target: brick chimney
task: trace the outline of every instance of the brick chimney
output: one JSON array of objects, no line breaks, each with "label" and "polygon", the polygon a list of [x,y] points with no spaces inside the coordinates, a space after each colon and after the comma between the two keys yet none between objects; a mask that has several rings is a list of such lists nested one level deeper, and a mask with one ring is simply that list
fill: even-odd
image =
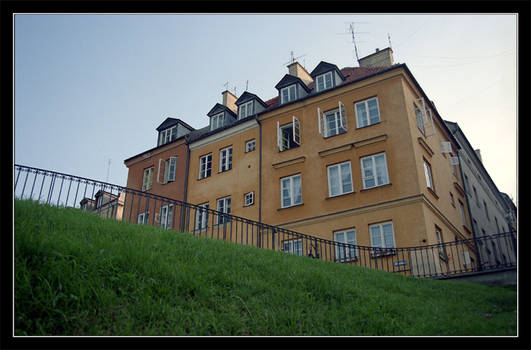
[{"label": "brick chimney", "polygon": [[237,97],[229,91],[227,90],[226,90],[222,92],[222,104],[227,107],[235,113],[237,113],[237,107],[235,104],[236,99],[237,101]]},{"label": "brick chimney", "polygon": [[297,62],[293,62],[287,66],[290,75],[295,76],[299,78],[308,86],[313,80],[309,73],[306,71],[304,67]]},{"label": "brick chimney", "polygon": [[376,47],[375,53],[371,54],[360,59],[358,61],[360,67],[389,67],[393,65],[393,58],[392,54],[393,52],[390,47],[380,50]]}]

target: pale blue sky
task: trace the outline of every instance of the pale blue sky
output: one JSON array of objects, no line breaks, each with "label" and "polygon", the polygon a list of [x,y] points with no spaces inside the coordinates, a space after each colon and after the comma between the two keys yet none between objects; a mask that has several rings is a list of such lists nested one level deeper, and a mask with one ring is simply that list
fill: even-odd
[{"label": "pale blue sky", "polygon": [[198,129],[208,124],[207,113],[220,98],[226,81],[240,96],[249,80],[248,90],[266,100],[277,95],[275,85],[287,72],[286,64],[290,59],[290,50],[310,72],[321,60],[336,64],[340,68],[357,66],[351,35],[346,33],[350,22],[355,22],[359,57],[373,53],[375,49],[387,47],[389,32],[396,63],[406,63],[444,119],[459,123],[472,145],[481,149],[484,164],[500,190],[517,199],[517,79],[517,15],[361,15],[357,14],[319,15],[36,15],[16,14],[15,19],[15,163],[106,181],[108,160],[111,159],[109,182],[126,185],[127,171],[123,160],[156,146],[156,127],[167,117],[179,118]]}]

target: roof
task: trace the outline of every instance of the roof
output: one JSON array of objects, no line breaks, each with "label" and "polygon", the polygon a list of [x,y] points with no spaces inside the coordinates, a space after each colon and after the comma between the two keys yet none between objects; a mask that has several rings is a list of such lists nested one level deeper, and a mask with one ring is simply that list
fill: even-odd
[{"label": "roof", "polygon": [[228,111],[234,118],[237,118],[237,115],[231,110],[226,106],[219,103],[216,103],[212,109],[207,113],[207,116],[211,117],[211,116],[215,115],[224,111]]},{"label": "roof", "polygon": [[243,103],[251,100],[254,99],[256,100],[266,108],[267,108],[267,106],[264,101],[263,101],[256,95],[247,91],[246,91],[237,99],[238,100],[234,103],[238,106]]},{"label": "roof", "polygon": [[195,130],[195,128],[194,128],[183,121],[179,119],[175,118],[168,117],[155,129],[158,131],[160,131],[177,124],[180,124],[186,128],[190,130]]},{"label": "roof", "polygon": [[275,86],[275,88],[279,90],[282,88],[295,83],[298,83],[306,89],[309,94],[310,90],[304,82],[299,78],[295,76],[288,74],[286,74]]},{"label": "roof", "polygon": [[316,76],[330,71],[336,71],[343,81],[345,78],[342,73],[338,68],[336,65],[327,62],[321,61],[316,67],[310,74],[310,76],[311,76],[315,79]]}]

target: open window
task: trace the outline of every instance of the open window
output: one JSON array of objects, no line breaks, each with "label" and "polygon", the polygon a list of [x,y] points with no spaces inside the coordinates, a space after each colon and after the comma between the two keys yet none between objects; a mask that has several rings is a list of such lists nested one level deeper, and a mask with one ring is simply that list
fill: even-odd
[{"label": "open window", "polygon": [[416,120],[419,130],[423,133],[426,138],[435,134],[435,129],[431,109],[427,108],[425,104],[424,98],[420,98],[414,101],[414,105]]},{"label": "open window", "polygon": [[329,137],[344,133],[347,131],[347,123],[346,112],[344,104],[340,100],[338,103],[338,108],[333,110],[327,111],[322,113],[320,108],[317,109],[318,115],[318,124],[319,132],[324,138]]},{"label": "open window", "polygon": [[281,152],[292,148],[300,146],[301,142],[300,131],[300,121],[294,116],[292,116],[292,122],[288,124],[281,126],[279,122],[277,122],[277,146]]},{"label": "open window", "polygon": [[177,157],[171,157],[165,160],[163,159],[159,159],[158,171],[157,178],[157,182],[161,184],[165,184],[171,181],[175,181],[175,177]]}]

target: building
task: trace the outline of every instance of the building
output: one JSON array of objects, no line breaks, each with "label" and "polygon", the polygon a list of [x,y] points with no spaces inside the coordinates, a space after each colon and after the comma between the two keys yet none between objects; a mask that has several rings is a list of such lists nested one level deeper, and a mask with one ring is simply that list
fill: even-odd
[{"label": "building", "polygon": [[[359,60],[360,67],[339,68],[332,63],[320,62],[310,73],[296,61],[288,65],[288,71],[276,85],[278,95],[265,101],[248,91],[237,97],[228,91],[222,92],[222,103],[216,103],[207,114],[209,125],[167,145],[150,150],[125,161],[129,169],[128,186],[144,187],[145,191],[179,199],[224,213],[243,217],[337,242],[383,248],[373,251],[372,258],[384,262],[396,247],[422,246],[472,238],[471,222],[462,178],[455,160],[460,146],[435,108],[405,64],[393,64],[391,48],[385,48]],[[439,258],[418,256],[406,261],[404,268],[415,270],[415,262],[437,264],[442,272],[451,261],[460,261],[465,269],[477,264],[473,246],[459,252],[439,250]],[[142,179],[141,174],[161,176],[161,164],[179,149],[183,155],[189,145],[188,172],[177,175],[172,185]],[[228,217],[195,211],[193,229],[200,231],[212,225],[227,224]],[[310,255],[315,247],[304,247],[298,240],[283,240],[279,249],[301,255]],[[334,260],[357,261],[357,251],[343,252],[336,251]],[[273,233],[257,232],[255,238],[265,246],[271,246]],[[139,213],[137,222],[143,222],[150,215]]]},{"label": "building", "polygon": [[[188,173],[188,160],[189,154],[186,139],[195,129],[181,120],[168,117],[156,128],[157,134],[157,146],[125,160],[124,162],[128,169],[127,187],[147,194],[161,196],[186,202],[186,184]],[[125,196],[124,220],[139,223],[148,223],[165,227],[176,227],[175,222],[179,223],[180,217],[171,203],[165,204],[146,198],[131,192]]]},{"label": "building", "polygon": [[[457,123],[446,121],[447,125],[461,146],[458,152],[460,170],[464,179],[464,184],[475,237],[482,237],[515,231],[513,224],[514,211],[507,202],[505,196],[500,192],[483,165],[480,150],[474,149]],[[499,265],[508,260],[508,254],[512,254],[511,250],[512,240],[498,242],[490,241],[481,242],[479,247],[481,265]]]},{"label": "building", "polygon": [[112,218],[118,220],[122,220],[124,204],[125,195],[123,192],[118,194],[114,194],[103,190],[100,190],[95,193],[94,198],[96,199],[84,198],[80,201],[80,208],[83,210],[96,213],[100,216],[104,218]]}]

